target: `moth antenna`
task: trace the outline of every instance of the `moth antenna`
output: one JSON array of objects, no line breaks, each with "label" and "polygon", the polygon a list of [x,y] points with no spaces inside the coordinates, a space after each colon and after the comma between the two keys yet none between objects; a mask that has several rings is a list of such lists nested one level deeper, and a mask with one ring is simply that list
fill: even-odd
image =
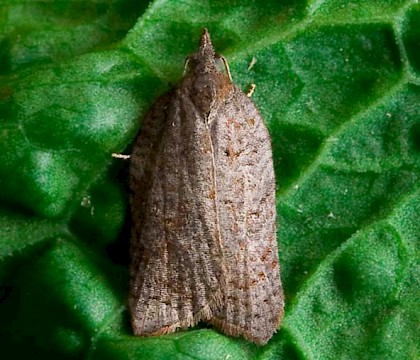
[{"label": "moth antenna", "polygon": [[187,73],[188,67],[190,60],[188,56],[185,60],[184,65],[183,76]]},{"label": "moth antenna", "polygon": [[220,60],[221,59],[223,63],[228,76],[230,81],[233,82],[229,66],[227,60],[222,56],[220,56]]}]

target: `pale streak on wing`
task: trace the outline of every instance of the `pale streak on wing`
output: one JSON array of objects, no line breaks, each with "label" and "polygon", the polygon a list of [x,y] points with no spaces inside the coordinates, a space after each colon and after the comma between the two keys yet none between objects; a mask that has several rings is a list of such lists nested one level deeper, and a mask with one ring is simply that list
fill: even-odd
[{"label": "pale streak on wing", "polygon": [[212,134],[216,165],[221,236],[224,246],[228,282],[223,305],[210,321],[231,336],[242,336],[251,341],[261,344],[266,343],[277,329],[283,314],[284,302],[280,278],[276,237],[275,184],[270,137],[264,123],[252,102],[235,86],[233,91],[210,113],[209,121],[212,125]]},{"label": "pale streak on wing", "polygon": [[138,335],[156,335],[175,331],[179,327],[187,327],[195,324],[201,320],[208,320],[221,301],[225,277],[214,191],[214,168],[210,132],[204,120],[189,99],[188,94],[184,94],[178,89],[171,94],[163,96],[150,111],[144,120],[133,151],[130,172],[132,195],[132,215],[133,225],[131,250],[132,258],[129,304],[134,332]]}]

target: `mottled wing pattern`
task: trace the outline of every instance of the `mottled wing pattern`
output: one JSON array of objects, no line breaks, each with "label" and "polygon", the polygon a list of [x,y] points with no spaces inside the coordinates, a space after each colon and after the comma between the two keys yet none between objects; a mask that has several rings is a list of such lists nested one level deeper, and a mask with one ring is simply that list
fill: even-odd
[{"label": "mottled wing pattern", "polygon": [[188,90],[181,86],[173,92],[160,98],[144,120],[132,153],[130,171],[132,196],[131,203],[133,225],[131,252],[132,259],[129,304],[135,335],[156,335],[174,331],[179,327],[186,327],[210,318],[222,299],[225,277],[223,255],[221,247],[215,195],[215,171],[210,131],[202,115],[191,102]]},{"label": "mottled wing pattern", "polygon": [[141,257],[132,255],[140,254],[144,253],[140,239],[140,231],[144,223],[144,216],[145,206],[147,199],[147,189],[150,188],[157,160],[157,156],[166,122],[171,95],[171,93],[167,93],[159,98],[142,121],[141,129],[137,136],[136,141],[131,153],[129,180],[130,178],[131,203],[132,235],[130,245],[130,250],[132,262],[130,270],[132,279],[135,276]]},{"label": "mottled wing pattern", "polygon": [[253,342],[263,344],[269,340],[279,325],[283,312],[284,303],[280,277],[276,237],[275,184],[270,137],[264,123],[254,105],[237,87],[233,86],[231,92],[215,105],[209,116],[209,122],[211,127],[217,175],[217,190],[220,227],[224,248],[228,282],[223,305],[215,314],[211,322],[227,334],[234,336],[240,335]]}]

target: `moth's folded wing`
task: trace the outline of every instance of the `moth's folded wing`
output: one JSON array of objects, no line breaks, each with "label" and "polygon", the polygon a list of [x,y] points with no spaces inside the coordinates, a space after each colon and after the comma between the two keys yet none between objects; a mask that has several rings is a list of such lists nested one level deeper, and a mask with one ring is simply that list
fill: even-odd
[{"label": "moth's folded wing", "polygon": [[133,218],[131,284],[129,304],[134,332],[138,335],[155,335],[174,331],[179,327],[186,327],[210,318],[214,310],[222,298],[222,289],[225,276],[215,200],[214,167],[211,144],[210,133],[200,114],[178,90],[170,96],[160,99],[145,118],[142,128],[133,151],[130,172],[132,195],[131,205]]},{"label": "moth's folded wing", "polygon": [[213,135],[216,158],[220,225],[222,239],[224,244],[228,283],[223,305],[210,321],[230,336],[241,336],[258,344],[264,344],[269,340],[279,325],[283,312],[284,301],[280,277],[276,236],[275,180],[273,166],[271,144],[268,132],[257,110],[245,95],[236,89],[233,95],[223,105],[223,111],[214,110]]}]

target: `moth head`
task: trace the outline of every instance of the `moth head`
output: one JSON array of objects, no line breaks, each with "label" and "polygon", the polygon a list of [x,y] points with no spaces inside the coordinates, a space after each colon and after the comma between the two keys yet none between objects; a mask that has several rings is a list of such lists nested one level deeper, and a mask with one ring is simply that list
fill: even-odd
[{"label": "moth head", "polygon": [[231,78],[228,66],[226,60],[221,56],[215,52],[211,40],[208,30],[205,28],[200,39],[199,50],[195,53],[194,53],[187,57],[185,64],[184,74],[187,73],[205,74],[217,72],[222,73],[228,76],[231,81]]},{"label": "moth head", "polygon": [[207,29],[204,29],[201,37],[198,52],[194,53],[187,57],[185,64],[185,73],[197,72],[198,73],[209,73],[217,70],[216,65],[216,55]]}]

